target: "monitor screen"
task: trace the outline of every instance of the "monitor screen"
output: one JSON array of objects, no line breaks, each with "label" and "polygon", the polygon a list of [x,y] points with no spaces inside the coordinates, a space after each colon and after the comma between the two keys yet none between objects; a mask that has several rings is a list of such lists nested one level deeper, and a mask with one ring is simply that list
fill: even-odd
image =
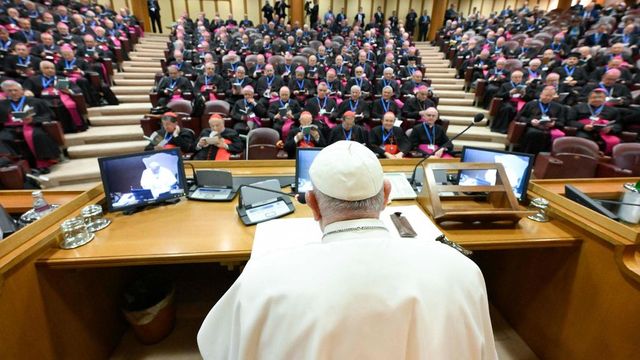
[{"label": "monitor screen", "polygon": [[296,192],[306,192],[312,190],[312,185],[309,173],[310,166],[317,155],[323,148],[297,148],[296,165],[296,175],[295,180]]},{"label": "monitor screen", "polygon": [[179,149],[172,149],[102,158],[98,159],[105,194],[109,211],[116,211],[127,210],[184,196],[186,187],[184,168]]},{"label": "monitor screen", "polygon": [[[491,163],[502,163],[516,198],[520,201],[525,200],[530,175],[534,160],[534,156],[530,154],[510,152],[464,146],[462,154],[462,162]],[[458,181],[459,185],[495,185],[496,175],[496,170],[491,169],[485,170],[464,170],[460,172]]]}]

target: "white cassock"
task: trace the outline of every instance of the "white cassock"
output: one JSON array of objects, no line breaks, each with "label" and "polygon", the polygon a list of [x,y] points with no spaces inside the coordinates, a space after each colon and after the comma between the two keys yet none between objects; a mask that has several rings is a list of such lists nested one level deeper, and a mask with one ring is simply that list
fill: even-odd
[{"label": "white cassock", "polygon": [[339,229],[352,229],[357,226],[384,226],[380,220],[362,219],[334,223],[327,226],[322,243],[310,244],[251,259],[238,279],[208,314],[198,334],[199,349],[205,359],[444,359],[497,359],[489,313],[486,289],[481,271],[473,262],[452,248],[434,241],[394,238],[387,230],[379,228],[331,233]]},{"label": "white cassock", "polygon": [[145,169],[142,174],[140,182],[142,188],[151,190],[152,194],[154,198],[158,197],[161,194],[170,191],[177,182],[175,175],[168,169],[162,166],[158,167],[158,173],[154,174],[151,169]]}]

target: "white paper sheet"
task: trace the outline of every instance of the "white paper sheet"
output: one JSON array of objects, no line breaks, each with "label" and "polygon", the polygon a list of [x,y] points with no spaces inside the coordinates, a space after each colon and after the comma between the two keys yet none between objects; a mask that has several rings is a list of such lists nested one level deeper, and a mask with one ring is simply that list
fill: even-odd
[{"label": "white paper sheet", "polygon": [[[272,252],[304,245],[312,243],[317,243],[321,242],[322,233],[319,224],[312,218],[286,218],[282,219],[276,219],[258,224],[256,228],[253,244],[251,257],[254,258],[268,254]],[[387,207],[382,213],[380,218],[393,236],[401,240],[398,232],[390,219],[390,215],[395,212],[400,212],[405,216],[420,238],[426,241],[432,241],[442,233],[428,216],[424,214],[420,208],[416,205],[408,206],[395,206]],[[302,238],[299,234],[305,234]]]}]

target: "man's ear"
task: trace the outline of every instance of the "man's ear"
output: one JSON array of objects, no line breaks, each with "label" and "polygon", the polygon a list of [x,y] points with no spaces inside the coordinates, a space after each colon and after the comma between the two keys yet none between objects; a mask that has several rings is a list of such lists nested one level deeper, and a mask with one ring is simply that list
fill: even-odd
[{"label": "man's ear", "polygon": [[389,180],[385,179],[383,182],[384,200],[384,204],[386,208],[387,203],[388,205],[391,190],[392,188],[392,186]]},{"label": "man's ear", "polygon": [[322,216],[320,212],[317,200],[313,191],[307,191],[305,195],[306,199],[306,203],[312,211],[314,218],[314,220],[319,221],[321,220]]}]

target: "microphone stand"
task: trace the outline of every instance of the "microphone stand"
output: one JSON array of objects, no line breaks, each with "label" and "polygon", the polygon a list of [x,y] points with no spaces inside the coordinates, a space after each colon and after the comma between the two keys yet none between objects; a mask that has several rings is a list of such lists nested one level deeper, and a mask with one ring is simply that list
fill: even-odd
[{"label": "microphone stand", "polygon": [[[415,179],[418,167],[423,163],[429,158],[433,155],[431,154],[425,154],[425,155],[415,166],[413,170],[411,178],[409,182],[411,186],[415,186]],[[476,121],[475,120],[469,124],[464,130],[457,134],[452,138],[445,142],[441,148],[445,148],[450,145],[451,145],[453,141],[459,137],[472,127],[475,125]]]}]

